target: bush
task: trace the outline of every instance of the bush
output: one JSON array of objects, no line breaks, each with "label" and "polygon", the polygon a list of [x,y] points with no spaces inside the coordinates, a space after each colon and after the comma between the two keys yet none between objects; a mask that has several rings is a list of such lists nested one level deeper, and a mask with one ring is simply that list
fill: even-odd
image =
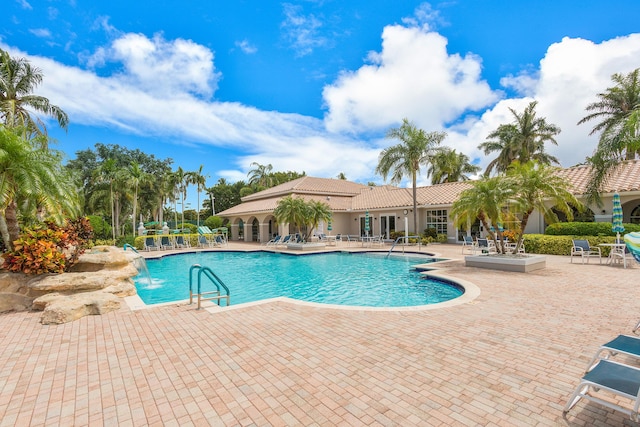
[{"label": "bush", "polygon": [[423,231],[423,237],[430,237],[434,239],[438,238],[437,237],[437,232],[435,228],[428,228]]},{"label": "bush", "polygon": [[437,234],[436,238],[436,242],[441,243],[446,243],[448,242],[448,238],[447,234]]},{"label": "bush", "polygon": [[[615,243],[615,236],[559,236],[536,234],[526,234],[524,237],[524,244],[527,253],[545,254],[554,255],[571,255],[572,239],[584,239],[589,241],[590,246],[595,247],[602,243]],[[601,247],[603,257],[609,256],[610,247]]]},{"label": "bush", "polygon": [[112,230],[110,224],[105,220],[101,217],[96,215],[91,215],[87,217],[89,221],[96,237],[103,239],[108,239],[111,235]]},{"label": "bush", "polygon": [[[175,237],[179,235],[184,236],[186,241],[187,239],[192,247],[198,247],[198,234],[172,234],[171,237]],[[144,250],[144,242],[146,237],[153,237],[151,236],[137,236],[132,244],[137,250]],[[160,234],[156,236],[161,236]]]},{"label": "bush", "polygon": [[75,220],[67,220],[65,226],[61,227],[53,223],[48,223],[46,228],[39,227],[25,230],[14,243],[14,251],[3,254],[4,262],[4,268],[13,272],[21,272],[28,274],[61,273],[67,271],[78,262],[80,256],[88,246],[93,236],[93,231],[88,218],[79,218]]},{"label": "bush", "polygon": [[[187,230],[188,229],[190,234],[194,234],[197,233],[197,227],[196,225],[185,222],[184,225],[183,229]],[[182,223],[179,223],[178,226],[182,226]]]},{"label": "bush", "polygon": [[204,221],[204,225],[212,229],[222,227],[223,225],[223,221],[222,217],[216,216],[210,216]]},{"label": "bush", "polygon": [[[545,235],[582,236],[614,236],[617,234],[612,231],[612,223],[608,222],[562,222],[549,225],[545,231]],[[625,232],[640,232],[640,224],[630,224],[624,224]]]}]

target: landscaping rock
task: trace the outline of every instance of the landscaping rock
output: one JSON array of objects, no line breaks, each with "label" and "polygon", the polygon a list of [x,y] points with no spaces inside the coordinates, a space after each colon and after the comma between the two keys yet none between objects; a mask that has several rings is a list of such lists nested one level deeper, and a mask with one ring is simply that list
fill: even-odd
[{"label": "landscaping rock", "polygon": [[132,278],[139,273],[132,262],[140,256],[132,251],[124,251],[119,248],[102,246],[94,248],[81,256],[77,265],[69,273],[31,276],[20,273],[0,273],[0,312],[30,310],[28,309],[43,310],[42,323],[47,324],[65,323],[87,315],[102,314],[119,309],[121,305],[120,298],[137,294]]}]

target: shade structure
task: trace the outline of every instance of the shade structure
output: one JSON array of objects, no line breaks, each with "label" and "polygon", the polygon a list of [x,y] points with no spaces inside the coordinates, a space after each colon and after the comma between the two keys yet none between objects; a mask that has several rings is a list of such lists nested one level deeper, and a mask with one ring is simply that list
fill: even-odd
[{"label": "shade structure", "polygon": [[613,197],[612,223],[612,231],[616,233],[617,241],[621,240],[620,239],[620,233],[625,231],[623,224],[623,213],[619,194],[616,192]]}]

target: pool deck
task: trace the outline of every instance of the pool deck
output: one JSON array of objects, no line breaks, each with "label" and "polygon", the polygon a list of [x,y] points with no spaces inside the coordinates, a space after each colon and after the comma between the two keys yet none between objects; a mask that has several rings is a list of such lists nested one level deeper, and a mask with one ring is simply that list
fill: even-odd
[{"label": "pool deck", "polygon": [[[546,269],[527,273],[505,272],[465,267],[460,245],[430,245],[422,250],[454,259],[441,265],[442,274],[477,284],[481,295],[461,305],[428,310],[386,311],[329,308],[279,301],[209,311],[182,304],[134,310],[127,307],[103,316],[91,316],[59,326],[41,326],[38,312],[0,313],[0,426],[77,425],[255,426],[333,425],[430,426],[635,425],[623,414],[583,400],[563,420],[561,411],[598,346],[623,333],[629,333],[640,317],[640,265],[633,260],[629,269],[597,264],[570,263],[568,257],[548,256]],[[247,243],[230,243],[229,249],[247,250],[265,248]]]}]

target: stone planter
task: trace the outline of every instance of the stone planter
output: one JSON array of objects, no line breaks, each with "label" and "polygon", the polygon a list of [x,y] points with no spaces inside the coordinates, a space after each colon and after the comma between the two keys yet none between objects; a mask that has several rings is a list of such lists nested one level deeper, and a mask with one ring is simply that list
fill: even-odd
[{"label": "stone planter", "polygon": [[287,249],[292,250],[302,250],[300,251],[315,250],[324,249],[326,246],[326,244],[322,242],[314,242],[310,243],[291,243],[287,244]]},{"label": "stone planter", "polygon": [[494,254],[488,255],[474,255],[465,257],[465,266],[491,269],[504,271],[523,272],[528,272],[546,268],[546,257],[542,255],[498,255]]}]

